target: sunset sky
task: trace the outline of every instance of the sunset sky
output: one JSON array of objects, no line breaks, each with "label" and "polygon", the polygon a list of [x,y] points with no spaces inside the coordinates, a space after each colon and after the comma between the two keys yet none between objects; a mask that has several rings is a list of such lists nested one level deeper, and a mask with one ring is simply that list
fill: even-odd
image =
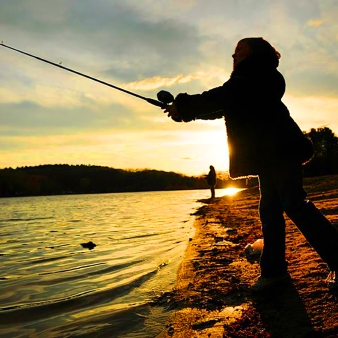
[{"label": "sunset sky", "polygon": [[[283,100],[302,130],[307,131],[311,128],[328,127],[338,136],[338,0],[166,0],[13,0],[0,2],[0,42],[52,61],[146,97],[155,98],[158,91],[166,89],[176,96],[179,92],[198,93],[226,82],[232,70],[232,55],[236,44],[242,37],[263,36],[282,54],[279,69],[287,81],[287,90]],[[125,169],[141,169],[145,168],[177,172],[189,175],[199,175],[207,172],[210,164],[214,165],[217,171],[225,171],[229,168],[224,120],[175,123],[158,108],[142,100],[4,48],[0,46],[0,150],[0,168],[28,166],[44,164],[76,164],[99,165]]]}]

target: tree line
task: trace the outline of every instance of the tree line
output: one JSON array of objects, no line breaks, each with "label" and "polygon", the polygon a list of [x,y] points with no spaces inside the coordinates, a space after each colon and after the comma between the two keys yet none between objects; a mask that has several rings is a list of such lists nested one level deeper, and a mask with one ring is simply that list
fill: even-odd
[{"label": "tree line", "polygon": [[304,166],[304,173],[305,177],[310,177],[327,175],[338,174],[338,138],[329,127],[325,127],[315,129],[313,128],[307,133],[303,133],[312,141],[314,148],[314,156],[309,163]]},{"label": "tree line", "polygon": [[[54,165],[42,165],[38,166],[0,169],[0,197],[27,196],[68,194],[91,193],[104,193],[150,191],[198,189],[208,189],[204,175],[198,176],[188,176],[178,173],[147,169],[141,170],[126,170],[90,165],[78,165],[56,164]],[[338,174],[338,139],[330,128],[324,127],[311,130],[307,133],[303,133],[313,142],[315,153],[311,161],[304,166],[304,177]],[[231,183],[226,175],[218,175],[217,187],[225,187]],[[257,179],[235,181],[237,186],[253,185],[257,184]]]},{"label": "tree line", "polygon": [[[25,196],[50,195],[71,194],[133,192],[147,191],[181,190],[194,189],[204,189],[208,187],[204,176],[188,176],[178,173],[147,169],[141,170],[125,170],[99,166],[89,165],[79,165],[57,164],[55,165],[40,165],[38,166],[0,169],[0,197]],[[224,186],[226,183],[221,176],[218,181],[219,186]]]}]

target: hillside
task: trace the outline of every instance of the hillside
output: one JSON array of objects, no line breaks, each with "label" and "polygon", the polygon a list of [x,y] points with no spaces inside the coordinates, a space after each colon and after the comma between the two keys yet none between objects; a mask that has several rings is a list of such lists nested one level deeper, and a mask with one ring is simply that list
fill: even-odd
[{"label": "hillside", "polygon": [[[194,189],[204,189],[208,188],[204,176],[194,177],[177,173],[146,169],[142,170],[125,170],[98,166],[76,165],[59,164],[61,165],[43,165],[31,167],[12,168],[0,169],[0,197],[27,196],[49,195],[72,194],[95,193],[107,193],[126,192],[149,191],[179,190]],[[229,182],[220,177],[218,179],[218,187],[225,187]]]}]

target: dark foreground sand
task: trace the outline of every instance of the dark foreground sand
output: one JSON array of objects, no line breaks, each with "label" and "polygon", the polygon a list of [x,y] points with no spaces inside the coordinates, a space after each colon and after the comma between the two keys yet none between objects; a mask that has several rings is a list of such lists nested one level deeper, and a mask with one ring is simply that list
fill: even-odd
[{"label": "dark foreground sand", "polygon": [[[250,264],[245,257],[244,249],[247,244],[261,238],[261,232],[257,209],[259,196],[257,188],[251,188],[232,197],[217,198],[213,201],[205,200],[205,203],[196,214],[196,232],[188,247],[179,271],[177,285],[172,291],[164,294],[156,301],[156,305],[164,306],[173,313],[163,332],[158,337],[190,338],[197,337],[284,337],[338,337],[338,293],[327,290],[324,281],[329,271],[290,220],[287,220],[287,257],[292,282],[285,287],[259,295],[252,294],[249,289],[259,275],[259,268],[257,263]],[[338,176],[327,176],[318,178],[307,179],[305,186],[310,198],[333,223],[338,224]]]}]

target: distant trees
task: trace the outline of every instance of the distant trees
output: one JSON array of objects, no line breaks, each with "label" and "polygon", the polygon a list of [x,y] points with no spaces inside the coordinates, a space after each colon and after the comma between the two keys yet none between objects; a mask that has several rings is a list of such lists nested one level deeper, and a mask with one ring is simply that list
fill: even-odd
[{"label": "distant trees", "polygon": [[304,169],[304,173],[306,177],[315,176],[320,176],[325,175],[338,174],[338,137],[336,137],[332,130],[327,127],[321,127],[323,128],[312,129],[307,133],[304,134],[312,140],[314,148],[314,156],[309,163],[305,165]]},{"label": "distant trees", "polygon": [[[56,164],[58,165],[43,165],[31,167],[11,168],[0,169],[0,197],[21,196],[54,195],[64,194],[126,192],[175,190],[196,189],[208,189],[204,175],[197,177],[191,177],[176,173],[148,169],[142,170],[125,170],[99,166]],[[312,129],[305,135],[312,140],[315,152],[314,156],[309,163],[304,166],[304,177],[338,174],[338,137],[327,127],[322,128]],[[238,187],[257,185],[257,179],[247,180],[231,181],[232,187],[235,183]],[[230,182],[227,175],[223,174],[217,179],[217,187],[228,187]]]},{"label": "distant trees", "polygon": [[[147,191],[179,190],[192,189],[204,189],[208,188],[204,176],[194,177],[187,176],[177,173],[146,169],[144,170],[126,170],[97,166],[58,164],[60,165],[43,165],[31,167],[23,167],[15,169],[10,168],[0,169],[0,197],[19,196],[54,195],[65,194],[96,193],[126,192]],[[222,179],[219,179],[219,187],[225,185]]]}]

